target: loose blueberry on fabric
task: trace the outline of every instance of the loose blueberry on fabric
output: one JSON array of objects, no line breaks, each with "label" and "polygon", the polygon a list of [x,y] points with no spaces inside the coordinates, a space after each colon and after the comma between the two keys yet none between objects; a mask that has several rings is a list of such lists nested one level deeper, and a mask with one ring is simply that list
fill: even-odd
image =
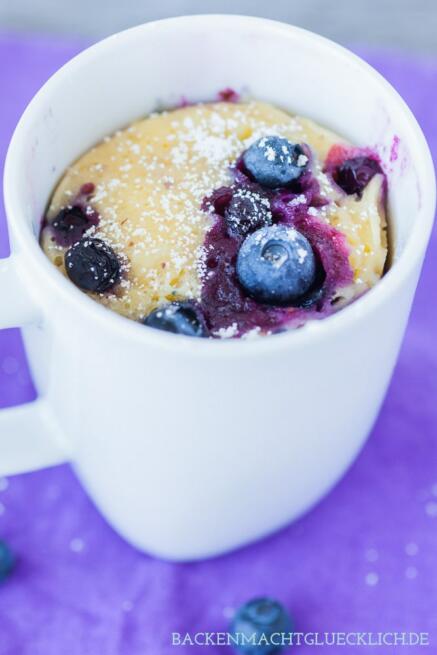
[{"label": "loose blueberry on fabric", "polygon": [[240,188],[235,191],[230,202],[225,211],[224,215],[226,222],[228,231],[231,236],[245,236],[257,229],[272,224],[272,217],[269,200],[258,193],[246,188]]},{"label": "loose blueberry on fabric", "polygon": [[284,633],[288,635],[293,630],[292,621],[283,606],[278,602],[269,598],[260,598],[249,601],[239,608],[230,626],[230,631],[238,642],[237,650],[245,655],[268,655],[279,652],[283,648],[277,643],[281,641],[280,635]]},{"label": "loose blueberry on fabric", "polygon": [[251,145],[243,154],[243,164],[252,179],[261,185],[270,188],[286,187],[298,180],[308,166],[308,158],[301,145],[291,143],[287,139],[276,136],[267,136],[261,138]]},{"label": "loose blueberry on fabric", "polygon": [[207,337],[207,331],[203,317],[194,303],[187,301],[183,302],[174,302],[159,308],[150,313],[143,321],[144,325],[176,334],[193,337]]},{"label": "loose blueberry on fabric", "polygon": [[15,558],[12,552],[9,547],[4,541],[0,540],[0,582],[7,578],[13,569],[15,564]]},{"label": "loose blueberry on fabric", "polygon": [[84,290],[95,292],[103,292],[109,289],[118,281],[120,272],[120,265],[116,255],[110,246],[100,239],[96,238],[87,238],[85,237],[70,248],[65,255],[65,267],[68,276],[75,285]]},{"label": "loose blueberry on fabric", "polygon": [[236,269],[238,280],[247,294],[260,303],[281,306],[294,306],[299,304],[299,300],[310,290],[316,280],[317,266],[316,259],[310,243],[303,235],[293,228],[282,225],[274,225],[256,231],[247,237],[239,250]]},{"label": "loose blueberry on fabric", "polygon": [[357,194],[360,198],[364,189],[374,176],[383,172],[379,163],[374,159],[364,156],[359,156],[345,161],[334,171],[333,176],[335,183],[344,190],[346,194],[350,195]]}]

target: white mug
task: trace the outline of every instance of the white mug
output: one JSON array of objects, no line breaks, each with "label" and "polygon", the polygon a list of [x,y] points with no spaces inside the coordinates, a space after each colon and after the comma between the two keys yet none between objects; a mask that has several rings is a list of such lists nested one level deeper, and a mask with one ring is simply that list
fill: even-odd
[{"label": "white mug", "polygon": [[[208,15],[176,18],[143,25],[111,37],[86,50],[56,73],[29,104],[12,138],[5,169],[5,201],[12,245],[12,256],[0,262],[0,327],[21,326],[31,370],[39,396],[35,402],[0,412],[0,473],[9,474],[69,460],[94,503],[119,533],[138,548],[167,559],[190,560],[219,554],[271,533],[308,509],[328,491],[351,463],[368,435],[382,402],[401,343],[432,224],[435,202],[435,181],[431,157],[422,132],[402,99],[378,73],[350,52],[324,38],[291,26],[256,18]],[[193,101],[213,99],[226,86],[314,119],[360,145],[376,146],[387,169],[393,265],[382,280],[366,295],[337,314],[294,331],[255,340],[200,340],[160,332],[121,317],[91,300],[58,272],[38,246],[40,221],[56,181],[71,162],[105,135],[158,107],[175,105],[183,96]]]}]

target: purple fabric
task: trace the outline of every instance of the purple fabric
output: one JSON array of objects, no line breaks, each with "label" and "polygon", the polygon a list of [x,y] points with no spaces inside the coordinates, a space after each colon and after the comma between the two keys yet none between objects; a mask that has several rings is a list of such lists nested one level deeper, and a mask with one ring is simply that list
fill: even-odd
[{"label": "purple fabric", "polygon": [[[329,496],[304,518],[269,539],[224,557],[196,564],[172,565],[138,553],[119,538],[104,522],[79,486],[67,465],[0,481],[0,537],[8,541],[20,559],[14,573],[0,588],[0,655],[165,655],[176,652],[170,644],[171,631],[225,630],[231,610],[254,595],[269,594],[282,600],[293,614],[298,631],[353,630],[363,631],[408,630],[429,631],[434,645],[427,652],[437,652],[437,468],[437,353],[436,338],[437,238],[434,234],[399,363],[377,426],[357,462]],[[29,40],[3,37],[0,41],[0,159],[4,154],[13,127],[25,105],[43,81],[82,46],[50,40]],[[413,60],[391,54],[363,54],[398,88],[420,120],[436,156],[437,152],[437,61]],[[3,331],[0,338],[0,406],[14,405],[35,397],[17,331]],[[4,215],[0,228],[0,257],[8,254]],[[231,648],[211,647],[209,653],[231,653]],[[393,653],[393,648],[368,649],[362,652]],[[354,648],[333,648],[327,652],[357,652]],[[313,652],[310,647],[299,647],[292,652]],[[414,646],[406,652],[420,652]]]}]

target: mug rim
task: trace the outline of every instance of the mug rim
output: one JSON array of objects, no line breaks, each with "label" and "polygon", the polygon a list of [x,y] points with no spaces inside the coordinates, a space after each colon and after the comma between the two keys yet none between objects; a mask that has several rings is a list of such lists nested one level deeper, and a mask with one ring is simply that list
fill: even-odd
[{"label": "mug rim", "polygon": [[[244,356],[303,346],[308,342],[326,338],[336,331],[349,328],[382,303],[404,283],[426,250],[434,219],[436,184],[433,162],[427,141],[416,119],[404,100],[389,82],[370,65],[348,49],[318,34],[290,24],[258,17],[228,14],[197,14],[168,18],[141,24],[109,36],[83,50],[67,62],[52,75],[32,98],[22,115],[12,136],[5,161],[4,176],[4,200],[9,230],[20,258],[24,251],[52,286],[67,297],[67,301],[75,304],[78,310],[85,311],[107,328],[112,327],[123,332],[123,336],[167,350],[216,356]],[[353,63],[357,69],[367,73],[393,98],[408,123],[423,165],[420,177],[425,179],[427,192],[418,211],[422,220],[414,222],[402,253],[380,280],[362,296],[332,315],[319,320],[311,320],[302,327],[255,339],[195,339],[158,330],[145,326],[101,305],[77,288],[58,271],[48,259],[15,205],[17,197],[13,190],[19,167],[17,160],[21,138],[33,115],[44,101],[44,96],[66,77],[75,73],[88,59],[123,40],[127,41],[141,33],[162,28],[180,27],[192,23],[206,23],[203,28],[217,29],[217,21],[234,29],[252,24],[267,32],[293,35],[323,46]]]}]

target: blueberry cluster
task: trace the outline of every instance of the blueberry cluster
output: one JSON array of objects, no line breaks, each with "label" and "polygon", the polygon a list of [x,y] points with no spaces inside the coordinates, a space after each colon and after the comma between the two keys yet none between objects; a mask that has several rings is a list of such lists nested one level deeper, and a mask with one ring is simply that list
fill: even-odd
[{"label": "blueberry cluster", "polygon": [[[65,270],[71,281],[82,290],[100,293],[110,290],[120,279],[120,263],[118,257],[110,246],[101,239],[89,237],[86,233],[99,222],[98,214],[88,205],[84,206],[79,202],[61,209],[54,219],[50,222],[53,238],[59,245],[67,248],[64,258]],[[88,184],[82,186],[81,193],[93,190],[94,185]]]},{"label": "blueberry cluster", "polygon": [[[256,214],[253,223],[257,229],[251,231],[244,241],[239,251],[236,268],[238,279],[245,292],[255,300],[266,305],[283,306],[297,306],[314,285],[317,272],[317,261],[311,245],[306,237],[293,228],[282,225],[272,225],[271,213],[261,226],[259,210],[252,209]],[[300,144],[294,144],[283,138],[274,136],[260,138],[246,150],[242,158],[244,169],[249,178],[261,186],[273,189],[288,187],[297,183],[308,167],[309,158]],[[245,214],[243,224],[247,226],[250,222]]]}]

